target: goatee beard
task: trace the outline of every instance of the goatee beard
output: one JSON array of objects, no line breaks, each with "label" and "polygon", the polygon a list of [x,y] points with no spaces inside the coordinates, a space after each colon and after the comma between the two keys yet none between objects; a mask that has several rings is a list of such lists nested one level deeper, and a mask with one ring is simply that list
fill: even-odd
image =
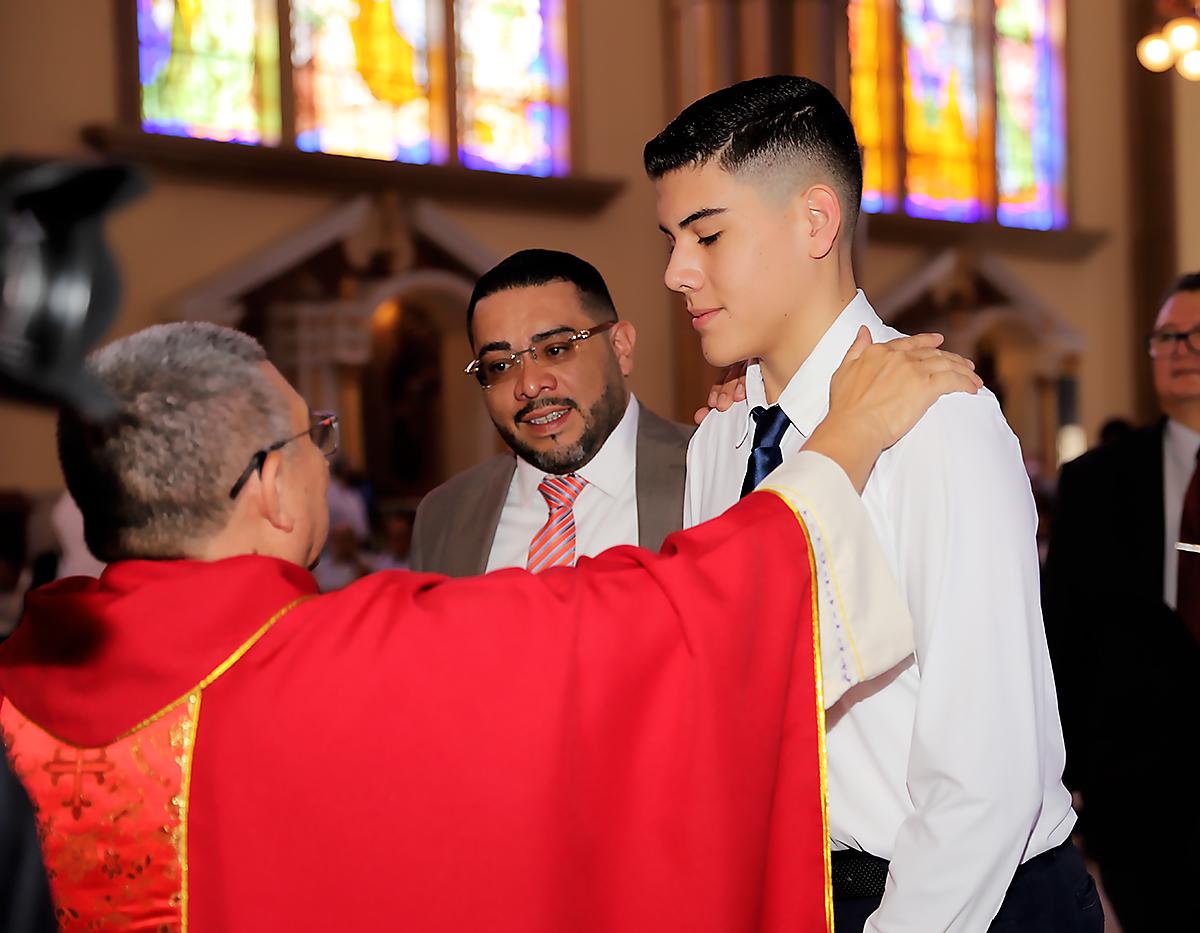
[{"label": "goatee beard", "polygon": [[584,430],[577,442],[545,451],[537,450],[522,442],[515,431],[497,424],[500,435],[515,454],[544,473],[561,476],[579,470],[592,459],[622,419],[628,401],[619,382],[609,381],[602,396],[584,413],[573,400],[562,398],[545,399],[533,406],[522,410],[518,418],[540,407],[561,406],[579,411],[584,420]]}]

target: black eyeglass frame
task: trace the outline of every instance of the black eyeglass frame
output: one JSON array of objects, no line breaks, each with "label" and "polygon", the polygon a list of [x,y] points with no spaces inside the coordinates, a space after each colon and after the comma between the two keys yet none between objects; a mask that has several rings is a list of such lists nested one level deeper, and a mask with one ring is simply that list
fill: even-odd
[{"label": "black eyeglass frame", "polygon": [[[574,347],[575,343],[585,341],[591,337],[608,330],[620,322],[614,320],[598,324],[590,328],[577,330],[556,341],[553,337],[546,338],[541,345],[533,344],[524,349],[510,352],[508,361],[514,364],[520,361],[520,357],[529,354],[535,361],[539,360],[537,354],[539,350],[558,343],[566,343]],[[476,357],[463,370],[464,374],[474,376],[484,390],[489,389],[498,383],[489,384],[484,381],[481,357]]]},{"label": "black eyeglass frame", "polygon": [[[1147,351],[1152,357],[1169,356],[1175,353],[1179,344],[1185,344],[1189,352],[1200,354],[1200,326],[1186,331],[1156,331],[1147,336],[1146,341]],[[1156,352],[1156,345],[1166,348],[1170,345],[1165,353]]]},{"label": "black eyeglass frame", "polygon": [[[245,469],[230,490],[229,498],[234,500],[254,472],[261,474],[266,458],[269,454],[282,448],[292,442],[307,435],[326,457],[332,457],[338,450],[338,431],[339,423],[338,416],[331,412],[313,412],[310,417],[312,423],[306,430],[279,441],[254,453]],[[332,449],[326,451],[313,434],[320,428],[328,428],[332,439]]]}]

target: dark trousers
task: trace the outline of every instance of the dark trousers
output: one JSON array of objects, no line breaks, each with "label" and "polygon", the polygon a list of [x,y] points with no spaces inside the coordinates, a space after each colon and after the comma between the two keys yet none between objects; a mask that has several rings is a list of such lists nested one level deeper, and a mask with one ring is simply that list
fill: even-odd
[{"label": "dark trousers", "polygon": [[[1018,869],[999,911],[989,928],[989,933],[1103,933],[1104,917],[1095,883],[1087,872],[1079,851],[1070,843],[1029,861]],[[867,919],[881,905],[881,897],[834,899],[835,933],[862,933]]]}]

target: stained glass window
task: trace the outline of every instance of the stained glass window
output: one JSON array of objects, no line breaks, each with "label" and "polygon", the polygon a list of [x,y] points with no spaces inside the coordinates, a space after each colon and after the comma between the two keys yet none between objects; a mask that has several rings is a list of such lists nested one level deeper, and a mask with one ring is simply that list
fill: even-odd
[{"label": "stained glass window", "polygon": [[912,216],[967,222],[992,219],[1004,225],[1046,229],[1065,226],[1065,109],[1062,62],[1063,36],[1063,0],[850,0],[851,109],[864,151],[864,209],[872,212],[901,210]]},{"label": "stained glass window", "polygon": [[142,128],[149,132],[253,144],[278,145],[281,130],[278,28],[275,0],[137,0],[137,16]]},{"label": "stained glass window", "polygon": [[1067,221],[1064,193],[1065,165],[1065,142],[1063,78],[1059,55],[1062,44],[1061,7],[1046,0],[995,0],[997,41],[995,50],[996,94],[997,219],[1003,225],[1041,229],[1060,227]]},{"label": "stained glass window", "polygon": [[890,142],[895,139],[896,109],[894,105],[894,59],[895,39],[891,0],[851,0],[849,7],[850,46],[858,51],[851,63],[851,115],[863,153],[863,185],[862,208],[869,212],[894,211],[896,207],[897,152]]},{"label": "stained glass window", "polygon": [[979,167],[979,119],[975,72],[973,0],[900,0],[900,17],[903,42],[903,83],[905,166],[905,210],[909,215],[959,221],[977,221],[982,213]]},{"label": "stained glass window", "polygon": [[[122,0],[136,2],[143,127],[144,131],[416,163],[459,164],[468,168],[546,176],[569,171],[566,30],[566,0],[368,0],[194,0]],[[281,34],[277,13],[283,7],[290,14]],[[291,74],[290,93],[280,95],[284,76]],[[454,16],[454,35],[445,29],[450,9]]]},{"label": "stained glass window", "polygon": [[466,167],[539,175],[564,175],[568,168],[564,0],[455,0],[455,24],[458,40],[458,108],[459,158]]},{"label": "stained glass window", "polygon": [[431,99],[432,83],[429,64],[430,11],[426,0],[292,0],[292,55],[296,121],[296,146],[303,150],[421,163],[445,160],[446,134],[436,131]]}]

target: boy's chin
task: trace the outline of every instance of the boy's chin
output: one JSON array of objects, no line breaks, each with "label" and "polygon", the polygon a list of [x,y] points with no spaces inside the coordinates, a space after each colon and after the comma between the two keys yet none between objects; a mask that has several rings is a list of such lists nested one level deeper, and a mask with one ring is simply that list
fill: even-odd
[{"label": "boy's chin", "polygon": [[740,353],[736,348],[730,347],[715,339],[706,341],[702,336],[701,341],[701,351],[705,360],[709,365],[719,369],[723,369],[747,359],[745,354]]}]

